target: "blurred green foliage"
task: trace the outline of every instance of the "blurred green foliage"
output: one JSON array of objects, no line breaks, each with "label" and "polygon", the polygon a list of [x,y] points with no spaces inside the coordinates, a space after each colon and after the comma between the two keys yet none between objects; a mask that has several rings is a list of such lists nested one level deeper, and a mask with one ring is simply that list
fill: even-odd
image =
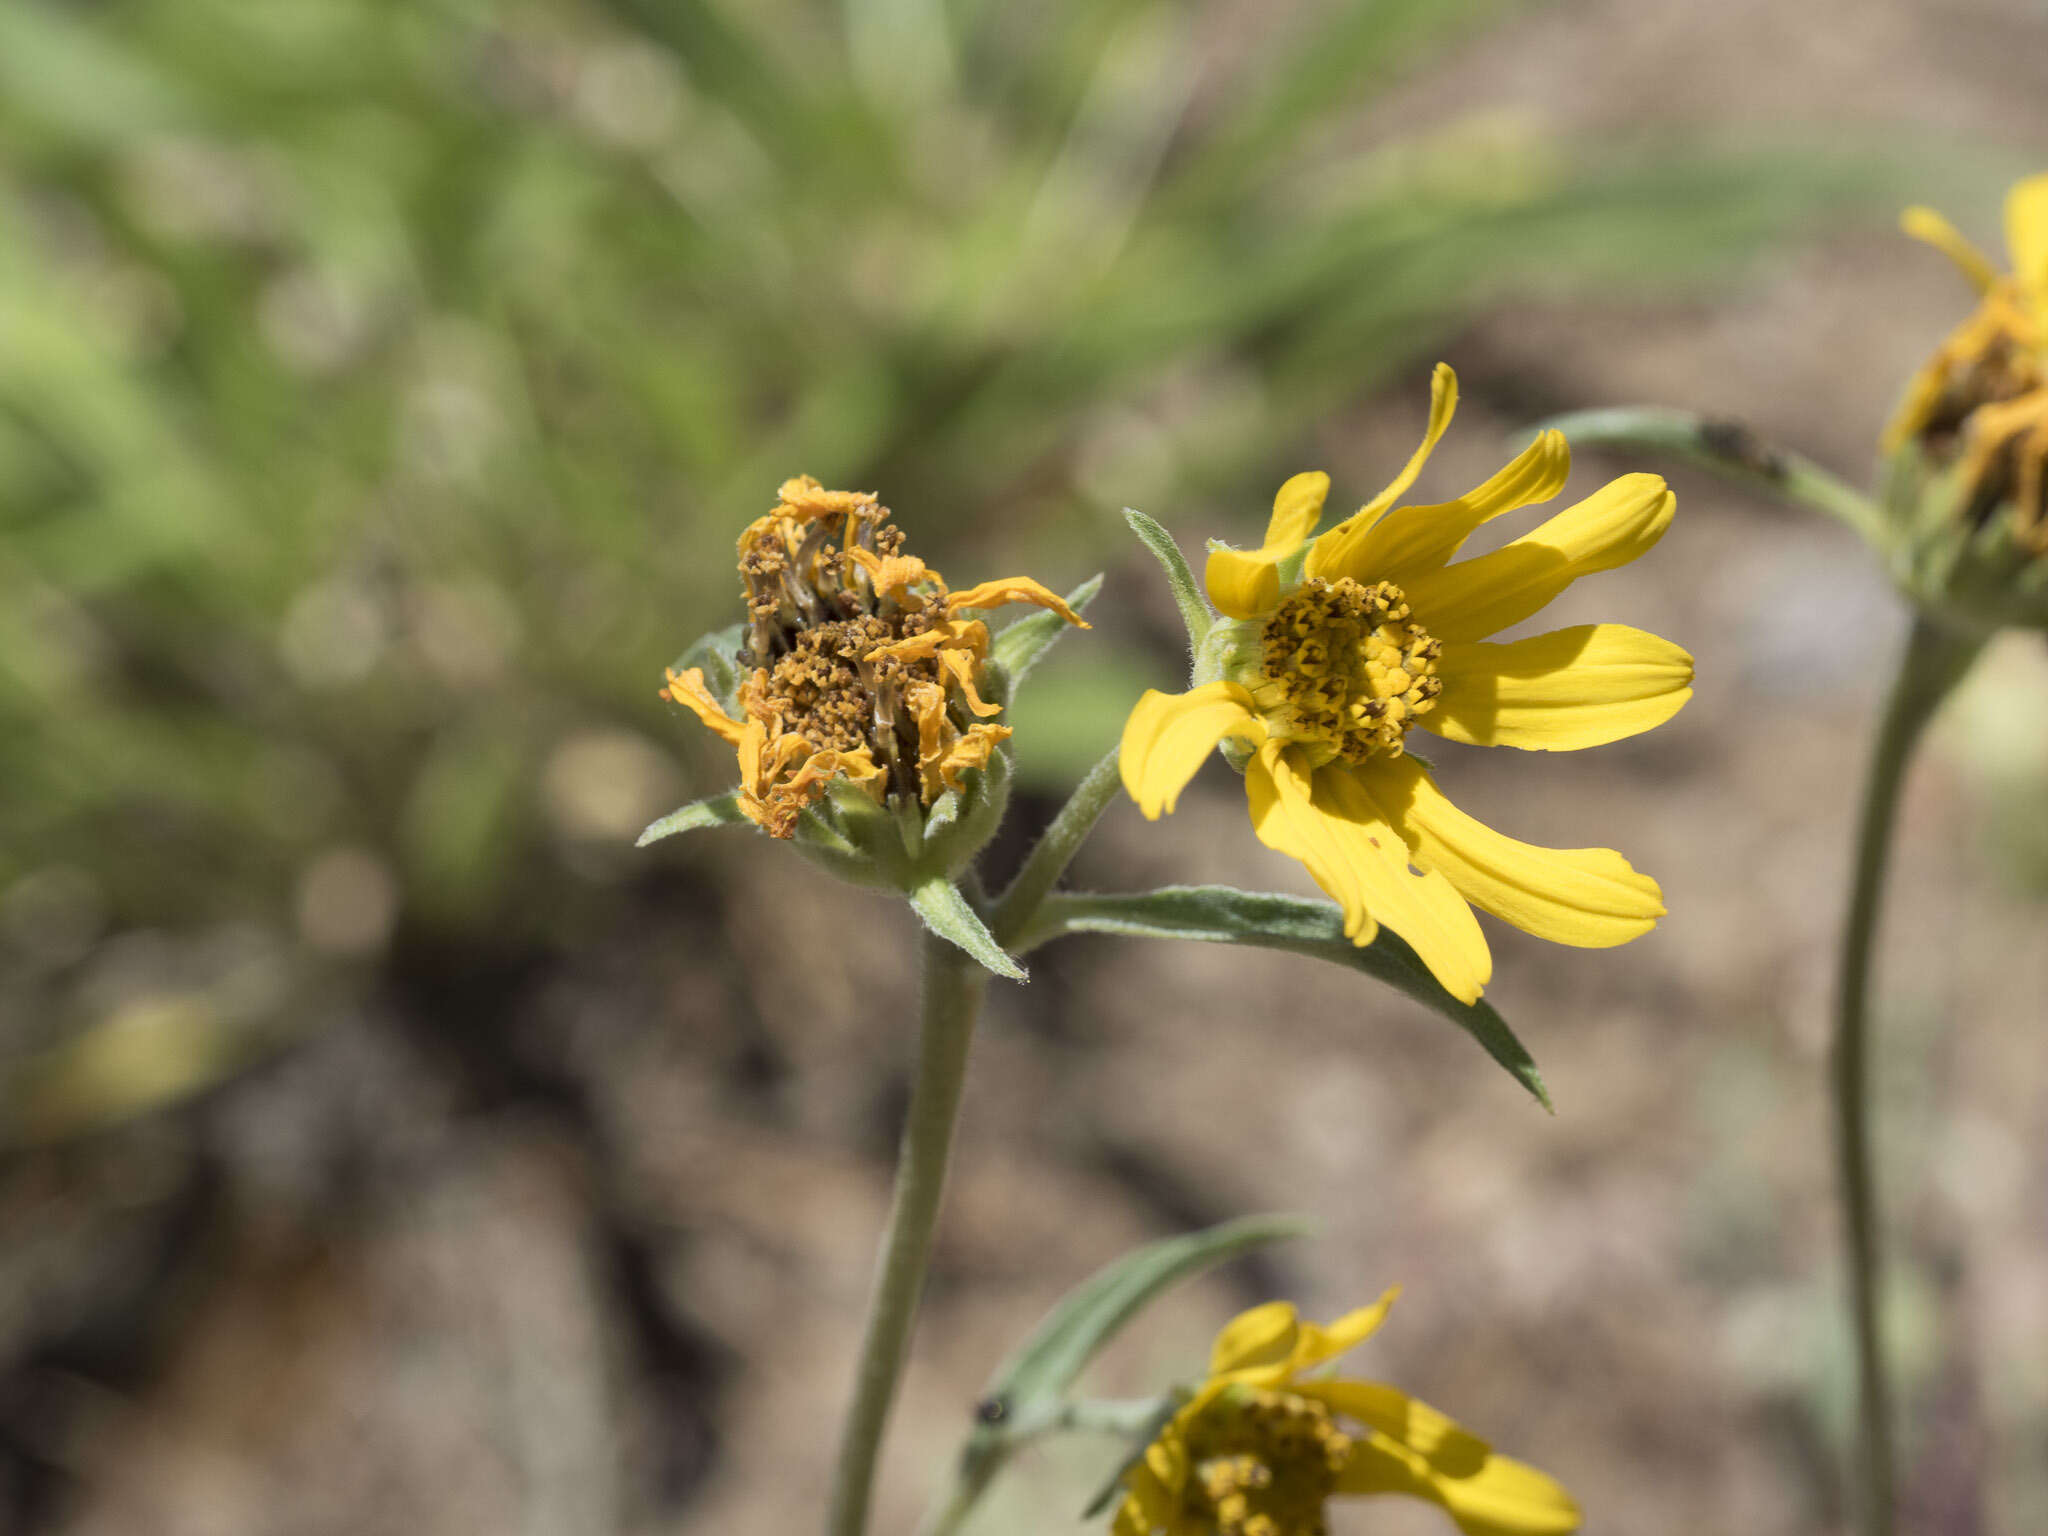
[{"label": "blurred green foliage", "polygon": [[[679,772],[657,688],[662,663],[729,612],[731,538],[791,472],[882,490],[923,551],[975,578],[1021,567],[1063,588],[1125,551],[1115,506],[1225,497],[1252,516],[1316,418],[1410,364],[1477,309],[1512,295],[1678,280],[1714,271],[1854,185],[1853,172],[1780,157],[1582,158],[1471,102],[1401,132],[1370,111],[1380,89],[1502,8],[1469,0],[1374,0],[1291,9],[1082,0],[1012,7],[975,0],[260,0],[11,0],[0,17],[0,919],[44,962],[37,997],[66,997],[98,934],[250,924],[314,969],[374,955],[392,919],[444,935],[545,936],[570,899],[596,900],[646,817],[723,780],[715,751]],[[1133,691],[1101,659],[1063,674],[1059,750],[1024,767],[1093,756]],[[36,1011],[45,1043],[106,1013],[90,1003]]]}]

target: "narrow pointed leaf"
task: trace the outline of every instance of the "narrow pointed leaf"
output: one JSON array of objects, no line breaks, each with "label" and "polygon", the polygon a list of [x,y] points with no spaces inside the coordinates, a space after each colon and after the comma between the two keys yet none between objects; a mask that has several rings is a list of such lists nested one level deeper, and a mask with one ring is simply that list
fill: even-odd
[{"label": "narrow pointed leaf", "polygon": [[1359,947],[1345,936],[1340,908],[1326,902],[1272,893],[1252,893],[1222,886],[1183,886],[1129,894],[1066,893],[1049,896],[1019,947],[1022,952],[1049,938],[1072,933],[1098,933],[1259,946],[1331,961],[1380,980],[1460,1026],[1547,1109],[1554,1109],[1534,1061],[1493,1006],[1484,1000],[1467,1005],[1449,994],[1407,944],[1384,925],[1372,945]]},{"label": "narrow pointed leaf", "polygon": [[1308,1234],[1312,1223],[1297,1215],[1269,1214],[1244,1218],[1140,1247],[1112,1261],[1063,1297],[993,1375],[984,1395],[982,1419],[963,1442],[947,1507],[959,1513],[970,1507],[1015,1451],[1054,1423],[1061,1400],[1093,1357],[1147,1304],[1173,1285],[1254,1248]]},{"label": "narrow pointed leaf", "polygon": [[993,1375],[988,1394],[1018,1403],[1059,1396],[1068,1390],[1092,1358],[1147,1304],[1172,1285],[1255,1248],[1308,1235],[1314,1224],[1299,1214],[1269,1213],[1241,1218],[1139,1247],[1110,1262],[1065,1296]]},{"label": "narrow pointed leaf", "polygon": [[952,943],[996,975],[1019,981],[1027,980],[1027,972],[999,946],[969,902],[951,881],[941,877],[928,880],[908,892],[908,900],[931,931]]},{"label": "narrow pointed leaf", "polygon": [[[989,657],[1002,679],[1003,703],[1013,699],[1025,678],[1050,646],[1073,627],[1057,613],[1048,610],[1037,612],[1008,624],[994,638]],[[1103,578],[1099,573],[1074,589],[1065,599],[1076,613],[1083,613],[1102,588]]]},{"label": "narrow pointed leaf", "polygon": [[1123,515],[1134,533],[1161,564],[1189,635],[1190,649],[1199,648],[1214,622],[1207,600],[1176,542],[1164,527],[1143,513],[1127,507]]},{"label": "narrow pointed leaf", "polygon": [[730,791],[725,794],[696,802],[679,808],[649,825],[636,840],[636,847],[643,847],[674,834],[710,827],[732,825],[746,820],[739,808],[737,791]]}]

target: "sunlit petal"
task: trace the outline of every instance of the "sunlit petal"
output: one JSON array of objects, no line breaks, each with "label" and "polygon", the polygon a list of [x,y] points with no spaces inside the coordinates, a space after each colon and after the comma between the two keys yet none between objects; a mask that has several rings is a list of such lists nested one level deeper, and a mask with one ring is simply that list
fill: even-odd
[{"label": "sunlit petal", "polygon": [[1660,477],[1646,473],[1621,477],[1502,548],[1413,578],[1403,587],[1418,621],[1447,645],[1481,639],[1533,615],[1579,577],[1624,565],[1653,547],[1670,523],[1676,500]]},{"label": "sunlit petal", "polygon": [[1618,852],[1602,848],[1556,849],[1518,842],[1457,809],[1411,757],[1384,766],[1374,782],[1400,834],[1413,849],[1417,863],[1443,874],[1467,901],[1540,938],[1577,947],[1602,948],[1627,942],[1649,931],[1665,911],[1658,882],[1634,870]]},{"label": "sunlit petal", "polygon": [[1570,448],[1561,433],[1547,430],[1493,477],[1456,500],[1440,504],[1400,507],[1370,525],[1351,519],[1315,542],[1304,565],[1307,576],[1368,582],[1385,579],[1404,585],[1412,576],[1442,566],[1477,528],[1503,513],[1551,499],[1562,489],[1570,473]]},{"label": "sunlit petal", "polygon": [[1329,764],[1310,775],[1276,742],[1268,742],[1246,775],[1255,834],[1270,847],[1297,859],[1344,911],[1347,934],[1358,944],[1371,943],[1381,922],[1400,933],[1448,992],[1466,1002],[1476,1001],[1491,973],[1490,953],[1469,908],[1446,879],[1434,873],[1411,870],[1407,848],[1361,778],[1343,764]]},{"label": "sunlit petal", "polygon": [[1506,644],[1474,643],[1450,648],[1437,664],[1444,691],[1418,723],[1446,739],[1481,745],[1499,745],[1531,750],[1577,750],[1629,737],[1666,722],[1691,697],[1692,657],[1674,643],[1627,625],[1597,624],[1569,627]]},{"label": "sunlit petal", "polygon": [[1255,745],[1266,735],[1253,712],[1250,694],[1237,683],[1218,681],[1179,695],[1147,690],[1125,724],[1120,755],[1120,770],[1125,788],[1150,820],[1173,811],[1180,793],[1223,738],[1233,735]]},{"label": "sunlit petal", "polygon": [[1286,1363],[1293,1357],[1301,1331],[1297,1310],[1290,1302],[1272,1301],[1242,1312],[1220,1330],[1212,1346],[1209,1369],[1211,1376]]},{"label": "sunlit petal", "polygon": [[1270,612],[1279,603],[1280,591],[1277,557],[1262,550],[1248,551],[1219,546],[1209,551],[1204,574],[1204,584],[1211,602],[1226,616],[1237,619],[1254,619]]},{"label": "sunlit petal", "polygon": [[1382,491],[1349,518],[1329,531],[1324,537],[1346,543],[1372,526],[1413,484],[1454,417],[1458,396],[1456,376],[1448,364],[1438,363],[1433,373],[1430,415],[1423,440],[1403,469]]},{"label": "sunlit petal", "polygon": [[1291,1363],[1292,1371],[1304,1372],[1341,1356],[1372,1335],[1382,1326],[1400,1292],[1400,1287],[1390,1287],[1372,1304],[1355,1310],[1325,1325],[1305,1323]]},{"label": "sunlit petal", "polygon": [[1269,550],[1289,551],[1312,533],[1320,517],[1330,486],[1330,476],[1320,470],[1295,474],[1284,483],[1276,495],[1263,546]]},{"label": "sunlit petal", "polygon": [[1465,1536],[1568,1536],[1579,1529],[1583,1517],[1576,1503],[1556,1481],[1534,1468],[1510,1458],[1489,1454],[1469,1470],[1441,1465],[1389,1435],[1375,1431],[1357,1441],[1338,1481],[1340,1494],[1401,1494],[1429,1499],[1446,1509]]}]

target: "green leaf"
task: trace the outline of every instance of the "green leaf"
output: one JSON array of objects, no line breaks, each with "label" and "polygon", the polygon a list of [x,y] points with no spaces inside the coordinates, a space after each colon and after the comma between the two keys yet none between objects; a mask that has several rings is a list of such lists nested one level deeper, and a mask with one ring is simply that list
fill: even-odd
[{"label": "green leaf", "polygon": [[1269,1214],[1243,1218],[1140,1247],[1109,1263],[1060,1300],[994,1374],[983,1397],[983,1417],[963,1443],[943,1528],[949,1528],[970,1507],[1012,1454],[1045,1429],[1057,1427],[1060,1401],[1092,1358],[1146,1305],[1172,1285],[1259,1246],[1308,1235],[1313,1224],[1299,1215]]},{"label": "green leaf", "polygon": [[737,791],[730,792],[684,806],[653,822],[638,837],[635,847],[643,847],[674,834],[715,826],[732,825],[746,820],[739,808]]},{"label": "green leaf", "polygon": [[1026,971],[999,946],[970,903],[951,881],[942,877],[926,880],[906,893],[910,903],[931,931],[957,946],[994,974],[1018,981],[1028,980]]},{"label": "green leaf", "polygon": [[1174,539],[1159,523],[1135,509],[1125,508],[1123,514],[1128,525],[1162,566],[1188,632],[1191,649],[1198,649],[1215,621],[1206,599]]},{"label": "green leaf", "polygon": [[1023,953],[1052,937],[1075,933],[1100,933],[1145,938],[1182,939],[1270,948],[1341,964],[1386,983],[1462,1027],[1546,1108],[1555,1111],[1534,1061],[1490,1003],[1465,1004],[1447,992],[1409,946],[1383,924],[1374,943],[1360,948],[1344,935],[1341,911],[1332,903],[1271,893],[1253,893],[1222,886],[1178,886],[1131,894],[1064,893],[1048,897],[1018,948]]},{"label": "green leaf", "polygon": [[694,668],[702,669],[707,687],[729,713],[737,711],[737,690],[742,674],[737,657],[747,638],[747,626],[742,622],[702,635],[688,647],[676,661],[672,670],[679,673]]},{"label": "green leaf", "polygon": [[1257,1247],[1310,1234],[1314,1223],[1297,1214],[1272,1213],[1246,1217],[1146,1245],[1115,1259],[1065,1296],[994,1374],[988,1393],[1014,1404],[1063,1395],[1095,1355],[1151,1300],[1175,1283]]},{"label": "green leaf", "polygon": [[[994,638],[989,658],[1002,680],[1002,703],[1012,699],[1043,653],[1072,626],[1057,613],[1047,610],[1031,614],[1006,626]],[[1083,613],[1101,589],[1103,578],[1099,573],[1074,589],[1067,597],[1067,603],[1076,613]]]},{"label": "green leaf", "polygon": [[1890,542],[1881,512],[1870,499],[1813,462],[1768,443],[1739,419],[1706,417],[1674,409],[1632,407],[1582,411],[1559,416],[1538,425],[1560,431],[1575,449],[1636,450],[1675,458],[1702,467],[1757,494],[1815,511],[1841,522],[1880,549]]}]

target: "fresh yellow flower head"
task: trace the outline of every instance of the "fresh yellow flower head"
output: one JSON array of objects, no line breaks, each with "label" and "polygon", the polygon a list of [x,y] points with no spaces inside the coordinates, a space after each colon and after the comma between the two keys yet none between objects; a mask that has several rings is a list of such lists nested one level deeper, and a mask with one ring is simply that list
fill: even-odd
[{"label": "fresh yellow flower head", "polygon": [[937,572],[903,551],[904,537],[872,492],[828,491],[807,475],[783,483],[775,509],[746,528],[737,545],[747,604],[746,639],[737,659],[749,671],[738,692],[739,716],[728,713],[698,668],[669,672],[663,695],[689,709],[738,752],[742,814],[777,838],[793,838],[802,812],[838,781],[860,786],[877,802],[927,808],[944,790],[961,788],[966,771],[983,769],[1011,729],[992,720],[1002,710],[981,695],[990,632],[967,613],[1020,601],[1046,608],[1082,628],[1088,627],[1064,601],[1033,580],[1021,576],[951,593]]},{"label": "fresh yellow flower head", "polygon": [[1978,291],[1980,303],[1916,374],[1886,431],[1887,481],[1883,500],[1896,533],[1895,564],[1900,581],[1923,605],[1940,608],[1967,625],[2048,624],[2048,444],[2048,173],[2016,183],[2006,198],[2005,223],[2013,270],[2005,275],[1942,216],[1923,206],[1906,210],[1902,227],[1946,253]]},{"label": "fresh yellow flower head", "polygon": [[1452,564],[1467,537],[1495,516],[1555,497],[1570,472],[1565,439],[1549,431],[1484,484],[1448,503],[1396,507],[1450,422],[1456,403],[1455,374],[1438,365],[1426,438],[1396,480],[1357,513],[1311,541],[1330,482],[1321,472],[1294,476],[1278,492],[1264,544],[1253,552],[1215,548],[1205,573],[1209,597],[1227,618],[1203,642],[1194,689],[1178,696],[1148,690],[1127,723],[1120,752],[1124,785],[1149,818],[1172,811],[1180,792],[1219,742],[1244,766],[1254,833],[1269,846],[1297,859],[1344,910],[1347,934],[1364,946],[1384,923],[1406,940],[1451,994],[1475,1002],[1491,974],[1491,957],[1471,904],[1543,938],[1588,948],[1618,945],[1646,933],[1664,912],[1659,887],[1611,849],[1546,849],[1508,839],[1454,808],[1406,745],[1415,726],[1453,741],[1551,751],[1594,746],[1645,731],[1669,719],[1691,695],[1692,658],[1672,643],[1624,625],[1581,625],[1502,644],[1485,638],[1534,614],[1579,577],[1623,565],[1652,547],[1670,522],[1676,500],[1656,475],[1623,476],[1501,549]]},{"label": "fresh yellow flower head", "polygon": [[1493,1453],[1488,1445],[1436,1410],[1385,1385],[1315,1371],[1371,1335],[1383,1321],[1397,1293],[1390,1291],[1377,1302],[1324,1326],[1301,1322],[1292,1304],[1274,1301],[1239,1315],[1216,1336],[1207,1377],[1127,1472],[1113,1536],[1323,1536],[1325,1504],[1332,1497],[1391,1493],[1426,1499],[1443,1506],[1466,1536],[1562,1536],[1579,1528],[1580,1511],[1565,1490],[1541,1471]]}]

